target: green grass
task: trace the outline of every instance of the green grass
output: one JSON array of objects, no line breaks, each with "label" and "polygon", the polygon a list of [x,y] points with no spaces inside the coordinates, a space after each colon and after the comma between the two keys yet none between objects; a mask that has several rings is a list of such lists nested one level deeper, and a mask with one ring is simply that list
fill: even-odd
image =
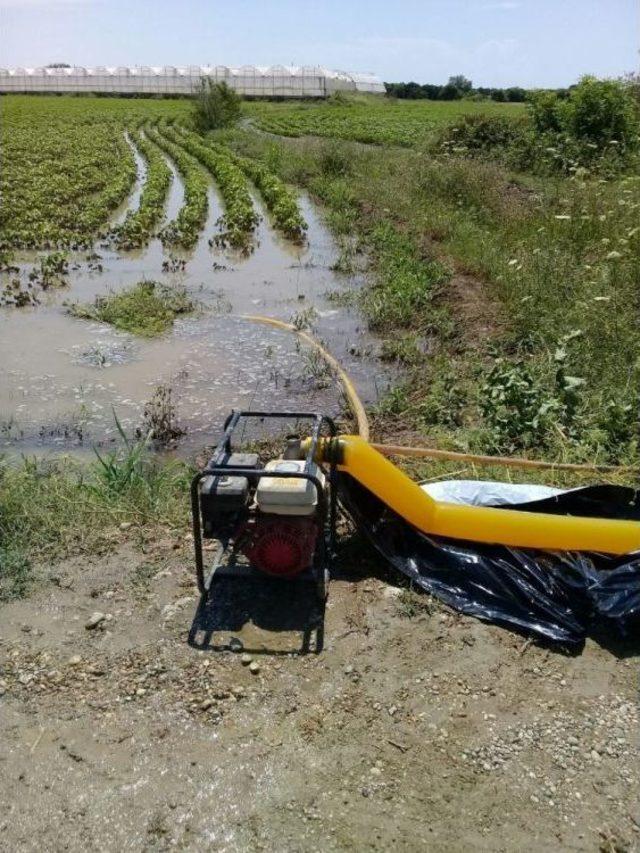
[{"label": "green grass", "polygon": [[0,458],[0,600],[25,595],[34,579],[34,566],[41,560],[50,561],[77,554],[110,550],[124,535],[118,528],[123,521],[133,526],[130,532],[144,539],[161,529],[174,528],[184,529],[188,518],[188,497],[191,472],[185,464],[160,462],[147,452],[146,441],[127,440],[116,450],[88,465],[76,463],[69,459],[47,460],[26,459],[18,466]]},{"label": "green grass", "polygon": [[171,287],[151,281],[141,281],[129,289],[96,298],[94,304],[71,304],[68,311],[75,317],[107,323],[120,330],[144,337],[152,337],[162,334],[171,328],[176,316],[194,311],[196,306],[184,288]]}]

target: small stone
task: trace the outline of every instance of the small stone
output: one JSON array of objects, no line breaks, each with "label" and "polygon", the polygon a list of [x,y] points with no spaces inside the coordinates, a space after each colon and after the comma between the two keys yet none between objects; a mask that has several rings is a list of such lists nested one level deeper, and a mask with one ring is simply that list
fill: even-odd
[{"label": "small stone", "polygon": [[85,625],[86,630],[92,630],[96,628],[105,620],[106,616],[102,613],[98,611],[94,611],[91,615]]},{"label": "small stone", "polygon": [[351,665],[347,665],[344,669],[344,674],[349,675],[351,675],[354,671],[354,667]]},{"label": "small stone", "polygon": [[250,654],[244,653],[241,657],[241,662],[243,666],[249,666],[252,662],[252,658]]},{"label": "small stone", "polygon": [[75,655],[70,658],[68,662],[70,666],[77,666],[82,663],[82,659],[80,655]]},{"label": "small stone", "polygon": [[209,709],[213,705],[213,701],[210,699],[206,699],[202,702],[200,707],[202,711],[205,711]]},{"label": "small stone", "polygon": [[133,526],[132,522],[122,522],[119,526],[120,530],[124,531],[128,530]]},{"label": "small stone", "polygon": [[260,666],[256,661],[252,661],[249,665],[249,670],[252,674],[257,675],[260,671]]},{"label": "small stone", "polygon": [[174,616],[175,616],[177,612],[177,608],[175,604],[168,604],[163,607],[161,612],[161,616],[164,621],[168,620]]},{"label": "small stone", "polygon": [[397,712],[398,710],[397,706],[393,705],[388,709],[388,713],[390,716],[394,716]]}]

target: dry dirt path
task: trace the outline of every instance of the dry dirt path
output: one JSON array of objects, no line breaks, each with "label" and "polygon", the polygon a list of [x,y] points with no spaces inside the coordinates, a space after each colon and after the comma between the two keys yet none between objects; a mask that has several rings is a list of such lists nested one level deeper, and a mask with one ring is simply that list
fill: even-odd
[{"label": "dry dirt path", "polygon": [[[5,604],[0,611],[0,848],[4,850],[263,850],[267,851],[400,850],[638,850],[639,844],[637,657],[620,657],[591,643],[574,658],[524,643],[521,637],[455,614],[370,575],[357,541],[344,551],[343,564],[354,568],[332,583],[325,619],[325,646],[321,654],[298,655],[302,627],[320,615],[303,590],[221,579],[219,608],[204,615],[217,630],[209,640],[218,648],[239,637],[254,666],[239,652],[198,648],[187,641],[197,605],[188,540],[165,541],[144,548],[116,542],[111,555],[41,567],[41,584],[27,600]],[[243,622],[248,618],[266,627],[292,629],[271,632]],[[95,611],[104,617],[96,628],[86,627]]]}]

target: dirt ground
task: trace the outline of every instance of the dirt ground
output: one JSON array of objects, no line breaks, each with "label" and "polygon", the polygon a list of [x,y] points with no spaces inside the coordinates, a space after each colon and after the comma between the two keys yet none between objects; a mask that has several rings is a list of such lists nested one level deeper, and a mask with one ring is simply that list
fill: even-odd
[{"label": "dirt ground", "polygon": [[218,851],[413,850],[640,850],[638,687],[638,657],[629,650],[608,651],[589,641],[580,654],[569,655],[528,643],[521,637],[455,613],[372,572],[364,544],[347,544],[325,609],[323,652],[312,652],[322,618],[308,585],[222,577],[214,604],[199,610],[188,538],[140,547],[120,542],[108,557],[83,558],[40,568],[41,581],[30,598],[0,608],[0,848],[4,850],[214,850]]}]

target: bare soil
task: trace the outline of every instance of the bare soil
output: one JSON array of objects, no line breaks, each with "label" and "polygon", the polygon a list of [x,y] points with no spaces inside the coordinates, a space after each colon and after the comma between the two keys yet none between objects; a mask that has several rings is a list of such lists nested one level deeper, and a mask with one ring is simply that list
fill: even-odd
[{"label": "bare soil", "polygon": [[[459,616],[426,597],[393,585],[359,540],[346,541],[323,615],[308,584],[221,577],[213,604],[199,610],[188,537],[146,544],[145,549],[115,540],[112,554],[41,567],[39,585],[29,599],[5,604],[0,611],[0,844],[2,850],[290,850],[640,850],[638,759],[638,658],[633,649],[606,649],[592,642],[574,656],[534,645],[509,632]],[[324,621],[324,649],[312,651]],[[95,628],[85,627],[96,610],[103,617]]]}]

